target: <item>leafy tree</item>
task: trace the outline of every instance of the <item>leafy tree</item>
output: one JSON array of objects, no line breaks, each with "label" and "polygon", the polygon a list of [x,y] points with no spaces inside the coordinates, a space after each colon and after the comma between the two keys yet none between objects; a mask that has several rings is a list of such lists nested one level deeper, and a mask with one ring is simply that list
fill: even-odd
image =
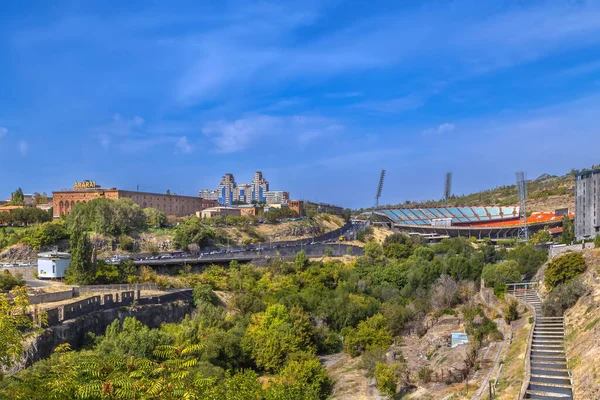
[{"label": "leafy tree", "polygon": [[375,378],[377,383],[377,387],[379,391],[391,398],[397,393],[397,387],[399,379],[400,368],[400,364],[387,364],[382,362],[378,362],[375,369]]},{"label": "leafy tree", "polygon": [[347,209],[349,208],[345,209],[342,215],[343,218],[346,223],[350,222],[352,214],[352,213],[351,209]]},{"label": "leafy tree", "polygon": [[277,371],[283,366],[288,356],[302,349],[311,349],[311,333],[306,321],[302,323],[304,314],[299,312],[295,318],[284,305],[275,304],[268,307],[265,312],[253,315],[251,323],[248,327],[244,338],[243,345],[250,353],[258,366],[268,371]]},{"label": "leafy tree", "polygon": [[376,347],[388,347],[392,342],[392,337],[389,329],[387,320],[381,314],[377,314],[359,323],[356,329],[347,329],[341,333],[345,336],[345,349],[350,355],[354,357],[359,355],[366,350],[369,350]]},{"label": "leafy tree", "polygon": [[382,246],[378,243],[374,241],[371,241],[366,243],[364,247],[364,251],[365,255],[374,259],[382,258],[383,254],[383,250]]},{"label": "leafy tree", "polygon": [[10,204],[16,206],[20,206],[24,205],[24,196],[23,192],[21,188],[18,188],[16,191],[11,194],[11,199]]},{"label": "leafy tree", "polygon": [[392,243],[385,243],[383,246],[383,251],[384,255],[388,258],[392,258],[400,260],[408,258],[412,254],[413,250],[412,246],[410,244]]},{"label": "leafy tree", "polygon": [[9,291],[16,287],[26,285],[21,274],[12,275],[9,270],[4,270],[0,275],[0,290]]},{"label": "leafy tree", "polygon": [[114,284],[122,282],[117,265],[107,263],[103,260],[97,260],[96,271],[94,283],[99,284]]},{"label": "leafy tree", "polygon": [[566,283],[560,284],[552,290],[542,304],[542,311],[545,316],[562,316],[566,310],[573,306],[581,296],[585,294],[586,288],[584,284],[578,279],[573,279]]},{"label": "leafy tree", "polygon": [[61,222],[52,222],[39,225],[36,226],[23,237],[22,242],[28,244],[38,251],[42,246],[46,246],[54,244],[60,240],[68,237],[68,233]]},{"label": "leafy tree", "polygon": [[96,274],[95,267],[92,261],[92,254],[93,250],[92,245],[86,232],[84,232],[81,226],[76,225],[71,235],[70,242],[70,250],[71,254],[70,261],[70,265],[66,272],[66,279],[68,283],[73,284],[85,285],[93,283]]},{"label": "leafy tree", "polygon": [[307,267],[309,260],[304,250],[302,250],[296,254],[295,259],[295,263],[298,270],[303,270]]},{"label": "leafy tree", "polygon": [[147,226],[155,228],[161,228],[167,226],[167,219],[166,215],[162,212],[154,208],[144,208],[143,211],[146,221]]},{"label": "leafy tree", "polygon": [[48,203],[48,198],[46,192],[41,193],[35,192],[34,191],[32,203],[35,205],[46,204]]},{"label": "leafy tree", "polygon": [[520,245],[508,252],[507,259],[516,261],[519,266],[519,271],[522,275],[529,276],[534,275],[542,264],[546,261],[548,256],[546,250],[537,250],[534,245],[529,244],[527,245]]},{"label": "leafy tree", "polygon": [[199,284],[194,287],[193,294],[194,302],[196,306],[197,306],[203,303],[213,304],[214,305],[218,303],[218,298],[212,289],[211,285],[203,284]]},{"label": "leafy tree", "polygon": [[324,251],[325,256],[330,257],[334,254],[334,249],[330,247],[326,247]]},{"label": "leafy tree", "polygon": [[574,223],[568,216],[564,215],[562,221],[563,232],[560,238],[560,243],[565,244],[570,244],[575,240],[575,236]]},{"label": "leafy tree", "polygon": [[511,300],[508,304],[504,314],[504,319],[507,324],[511,324],[509,323],[516,320],[519,318],[518,307],[518,302],[515,300]]},{"label": "leafy tree", "polygon": [[201,247],[207,247],[216,236],[215,232],[210,227],[204,226],[199,218],[194,216],[194,217],[189,218],[183,222],[176,228],[173,243],[176,248],[181,249],[187,249],[190,244],[194,243]]},{"label": "leafy tree", "polygon": [[570,253],[566,253],[550,261],[546,270],[544,282],[549,289],[555,288],[560,284],[566,283],[586,270],[586,264],[582,254],[578,252],[572,252]]},{"label": "leafy tree", "polygon": [[600,248],[600,235],[599,235],[594,238],[594,245],[596,249]]},{"label": "leafy tree", "polygon": [[[10,367],[22,355],[24,334],[22,332],[22,328],[27,328],[32,326],[32,324],[25,314],[28,308],[29,300],[27,293],[27,289],[24,285],[13,290],[15,298],[9,301],[8,295],[4,293],[0,293],[0,343],[3,343],[0,347],[0,367]],[[2,377],[1,368],[0,370],[0,381]]]},{"label": "leafy tree", "polygon": [[128,317],[124,319],[122,327],[118,319],[113,321],[107,328],[104,336],[95,337],[95,350],[100,354],[107,355],[122,356],[142,358],[143,357],[152,357],[153,353],[157,346],[163,344],[165,340],[161,331],[156,329],[151,329],[144,325],[134,317]]},{"label": "leafy tree", "polygon": [[521,280],[521,274],[519,271],[519,266],[516,261],[509,261],[503,262],[496,264],[489,264],[485,266],[482,273],[482,277],[488,287],[494,287],[497,283],[505,284],[511,282],[517,282]]},{"label": "leafy tree", "polygon": [[553,237],[548,228],[546,227],[543,229],[536,231],[530,240],[530,243],[535,244],[544,244],[553,241]]}]

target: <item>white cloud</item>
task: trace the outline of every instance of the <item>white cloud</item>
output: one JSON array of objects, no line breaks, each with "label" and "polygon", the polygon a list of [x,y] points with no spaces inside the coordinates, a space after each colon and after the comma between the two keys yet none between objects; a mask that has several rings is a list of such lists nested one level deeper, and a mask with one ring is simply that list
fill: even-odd
[{"label": "white cloud", "polygon": [[454,131],[456,126],[452,123],[441,123],[437,128],[433,128],[427,129],[423,132],[424,135],[441,134],[448,133]]},{"label": "white cloud", "polygon": [[186,136],[182,136],[184,137],[179,138],[176,143],[175,145],[177,149],[178,150],[182,153],[187,154],[192,152],[193,148],[193,146],[189,144]]},{"label": "white cloud", "polygon": [[26,155],[28,151],[28,142],[24,140],[20,140],[18,144],[18,148],[19,152],[23,155]]},{"label": "white cloud", "polygon": [[218,152],[225,153],[234,153],[250,147],[254,141],[268,137],[294,138],[302,146],[320,137],[336,133],[344,129],[343,125],[334,120],[316,116],[284,116],[280,117],[265,115],[255,115],[232,121],[223,120],[211,122],[205,125],[202,131],[206,135],[212,138]]},{"label": "white cloud", "polygon": [[8,132],[7,128],[3,127],[0,127],[0,138],[4,137]]}]

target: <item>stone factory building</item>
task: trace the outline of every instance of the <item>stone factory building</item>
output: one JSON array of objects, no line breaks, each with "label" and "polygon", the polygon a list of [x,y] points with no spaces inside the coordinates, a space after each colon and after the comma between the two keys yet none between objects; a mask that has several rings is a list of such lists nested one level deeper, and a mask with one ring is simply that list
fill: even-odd
[{"label": "stone factory building", "polygon": [[75,204],[102,198],[113,200],[128,198],[132,200],[142,208],[154,208],[170,216],[176,216],[180,217],[192,215],[207,208],[216,206],[219,203],[215,200],[203,199],[199,197],[172,195],[143,192],[121,190],[114,188],[103,188],[90,181],[90,185],[83,187],[80,182],[71,190],[64,190],[53,192],[53,217],[56,218],[70,213]]}]

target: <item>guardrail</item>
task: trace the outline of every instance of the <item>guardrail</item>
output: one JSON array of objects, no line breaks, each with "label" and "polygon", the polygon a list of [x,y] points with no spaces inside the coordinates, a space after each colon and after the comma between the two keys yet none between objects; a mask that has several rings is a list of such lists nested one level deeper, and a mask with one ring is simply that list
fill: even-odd
[{"label": "guardrail", "polygon": [[528,308],[531,310],[533,317],[533,321],[530,332],[528,338],[527,346],[525,355],[524,360],[524,364],[525,376],[517,398],[517,400],[522,400],[525,393],[529,385],[530,380],[531,376],[531,348],[533,340],[533,336],[535,328],[536,320],[536,313],[535,309],[532,305],[527,302],[522,300],[516,296],[507,293],[505,296],[513,297],[515,299],[519,302],[524,304]]}]

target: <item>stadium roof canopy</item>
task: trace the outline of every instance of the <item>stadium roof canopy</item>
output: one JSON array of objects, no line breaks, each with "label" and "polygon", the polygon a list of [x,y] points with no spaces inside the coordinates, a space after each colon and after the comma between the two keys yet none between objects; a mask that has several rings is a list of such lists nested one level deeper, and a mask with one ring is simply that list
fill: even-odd
[{"label": "stadium roof canopy", "polygon": [[375,212],[381,216],[385,217],[395,224],[410,225],[431,225],[432,220],[445,219],[451,219],[453,224],[465,224],[465,225],[519,218],[520,214],[520,208],[512,206],[504,207],[488,207],[483,206],[479,207],[438,207],[411,209],[379,209]]}]

